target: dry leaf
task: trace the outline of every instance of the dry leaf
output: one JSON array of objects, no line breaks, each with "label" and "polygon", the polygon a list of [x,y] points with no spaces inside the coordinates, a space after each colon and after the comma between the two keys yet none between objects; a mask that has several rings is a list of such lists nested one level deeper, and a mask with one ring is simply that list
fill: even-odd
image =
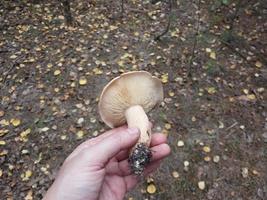
[{"label": "dry leaf", "polygon": [[54,72],[54,76],[57,76],[61,74],[61,71],[59,70],[55,70]]},{"label": "dry leaf", "polygon": [[204,146],[203,149],[204,152],[209,153],[211,150],[209,146]]},{"label": "dry leaf", "polygon": [[214,52],[210,52],[210,53],[209,57],[215,60],[216,58],[216,53]]},{"label": "dry leaf", "polygon": [[156,188],[154,184],[152,183],[150,183],[147,187],[147,192],[150,194],[154,194],[156,192]]},{"label": "dry leaf", "polygon": [[11,119],[10,121],[12,124],[12,125],[16,127],[20,125],[21,124],[21,120],[16,118],[15,119]]},{"label": "dry leaf", "polygon": [[198,184],[198,186],[200,190],[204,190],[205,188],[205,182],[203,181],[199,181]]},{"label": "dry leaf", "polygon": [[79,84],[82,85],[86,85],[87,83],[87,79],[85,77],[81,77],[79,80]]},{"label": "dry leaf", "polygon": [[260,61],[256,61],[255,65],[257,68],[261,68],[262,67],[262,63]]}]

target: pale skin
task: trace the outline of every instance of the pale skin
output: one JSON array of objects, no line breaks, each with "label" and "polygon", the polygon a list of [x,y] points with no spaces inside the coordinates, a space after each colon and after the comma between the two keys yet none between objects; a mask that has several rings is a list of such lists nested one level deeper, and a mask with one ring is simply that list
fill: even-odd
[{"label": "pale skin", "polygon": [[[113,129],[93,139],[86,141],[77,147],[68,157],[64,162],[54,182],[48,191],[43,200],[122,200],[127,192],[135,187],[140,178],[132,173],[129,167],[127,158],[128,158],[130,149],[136,144],[140,135],[139,129],[135,128],[128,128],[125,126],[119,128]],[[156,134],[152,134],[152,137],[150,146],[153,154],[151,163],[146,168],[143,175],[145,176],[158,168],[162,160],[163,159],[170,154],[170,148],[166,143],[166,136],[157,132]]]}]

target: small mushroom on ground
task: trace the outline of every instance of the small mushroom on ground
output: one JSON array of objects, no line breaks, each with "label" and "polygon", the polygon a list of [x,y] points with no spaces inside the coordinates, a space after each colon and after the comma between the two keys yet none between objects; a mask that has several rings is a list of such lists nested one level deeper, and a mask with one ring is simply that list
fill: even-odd
[{"label": "small mushroom on ground", "polygon": [[160,80],[149,73],[144,71],[135,71],[131,72],[125,73],[109,82],[107,86],[104,88],[100,97],[99,106],[99,112],[102,119],[108,126],[112,128],[120,126],[126,123],[129,128],[134,127],[139,128],[140,132],[140,137],[137,143],[131,151],[129,158],[129,163],[132,170],[135,174],[141,174],[143,171],[145,166],[150,162],[152,155],[151,151],[149,147],[151,139],[151,128],[146,113],[150,111],[154,106],[163,101],[163,88]]}]

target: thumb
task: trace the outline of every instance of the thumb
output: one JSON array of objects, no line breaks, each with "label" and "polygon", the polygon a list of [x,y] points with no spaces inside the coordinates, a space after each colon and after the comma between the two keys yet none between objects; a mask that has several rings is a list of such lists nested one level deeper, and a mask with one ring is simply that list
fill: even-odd
[{"label": "thumb", "polygon": [[94,160],[104,164],[106,163],[117,154],[122,150],[124,150],[128,149],[134,145],[137,141],[139,137],[140,134],[139,129],[135,128],[129,128],[127,129],[121,130],[111,135],[104,139],[93,147],[93,149],[92,149],[96,156]]}]

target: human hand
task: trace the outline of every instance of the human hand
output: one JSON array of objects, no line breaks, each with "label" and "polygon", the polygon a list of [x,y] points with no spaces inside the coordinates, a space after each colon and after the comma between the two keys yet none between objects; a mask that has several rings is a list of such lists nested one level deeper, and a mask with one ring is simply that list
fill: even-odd
[{"label": "human hand", "polygon": [[[140,132],[135,128],[126,128],[125,126],[111,130],[95,138],[88,140],[81,144],[67,157],[62,166],[56,179],[48,191],[43,200],[114,200],[119,200],[123,199],[127,191],[133,188],[138,182],[138,177],[132,173],[129,167],[127,159],[131,148],[137,142]],[[167,156],[170,152],[170,148],[166,143],[166,136],[162,134],[152,134],[151,149],[153,154],[151,163],[146,168],[143,175],[147,175],[159,167],[161,160]]]}]

